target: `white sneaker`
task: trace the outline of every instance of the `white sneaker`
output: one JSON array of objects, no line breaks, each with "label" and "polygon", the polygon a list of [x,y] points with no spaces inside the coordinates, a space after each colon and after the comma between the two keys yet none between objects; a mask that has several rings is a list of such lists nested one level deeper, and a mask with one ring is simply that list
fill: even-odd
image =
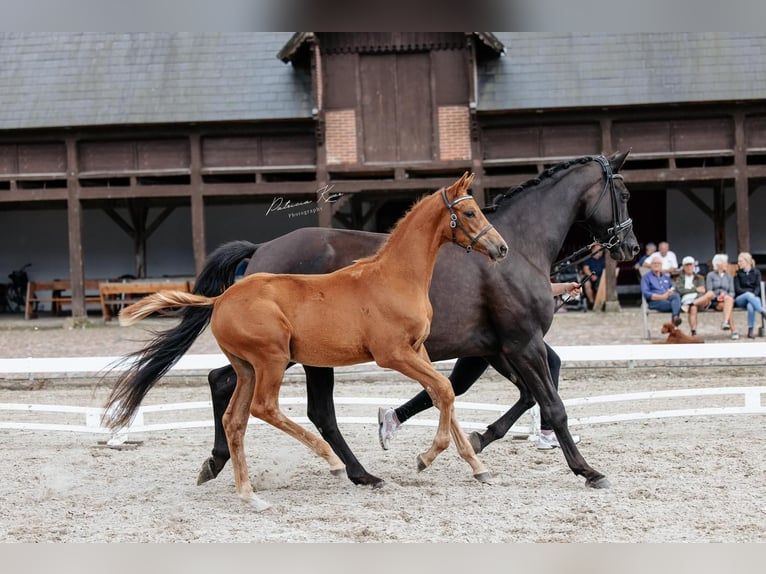
[{"label": "white sneaker", "polygon": [[393,408],[380,407],[378,412],[379,430],[379,437],[381,446],[384,450],[388,450],[391,442],[393,439],[395,434],[401,425]]},{"label": "white sneaker", "polygon": [[[560,447],[558,440],[554,431],[547,434],[542,432],[538,435],[537,442],[537,448],[540,450],[547,450],[555,448]],[[572,435],[572,438],[575,444],[579,443],[580,439],[579,435]]]}]

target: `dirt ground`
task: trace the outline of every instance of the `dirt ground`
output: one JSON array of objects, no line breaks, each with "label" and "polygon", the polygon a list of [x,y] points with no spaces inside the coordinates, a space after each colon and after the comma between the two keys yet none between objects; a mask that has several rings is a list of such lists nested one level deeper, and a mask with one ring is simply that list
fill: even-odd
[{"label": "dirt ground", "polygon": [[[572,430],[583,438],[579,449],[588,462],[610,478],[612,489],[592,490],[570,472],[559,449],[539,452],[531,442],[507,438],[494,444],[479,456],[494,476],[491,485],[478,484],[452,446],[425,472],[417,473],[414,458],[432,442],[433,427],[405,425],[388,452],[380,450],[375,423],[340,425],[350,445],[369,471],[386,480],[384,488],[373,490],[333,476],[304,446],[266,425],[250,425],[246,447],[251,478],[259,495],[273,505],[267,512],[255,513],[237,499],[229,465],[216,480],[197,487],[196,476],[213,443],[211,427],[148,433],[131,437],[144,442],[132,451],[99,448],[96,435],[59,432],[0,430],[5,463],[0,484],[0,541],[37,542],[213,541],[228,542],[759,542],[766,539],[766,448],[763,414],[672,418],[577,426]],[[563,367],[561,389],[563,398],[666,389],[764,385],[766,366],[763,360],[755,364],[604,368]],[[90,329],[68,329],[65,320],[44,318],[34,322],[0,319],[0,357],[115,355],[135,350],[146,337],[142,327],[121,328],[97,322]],[[639,310],[627,308],[620,313],[558,313],[547,340],[554,345],[623,343],[642,345]],[[0,402],[102,406],[110,386],[93,379],[52,378],[0,380]],[[394,404],[418,390],[417,384],[393,374],[362,381],[343,374],[336,385],[336,397],[380,397],[380,404]],[[144,405],[209,400],[209,393],[203,377],[176,377],[162,381],[149,393]],[[713,406],[706,397],[570,408],[570,418],[603,413]],[[490,372],[460,400],[508,405],[517,398],[514,386]],[[710,341],[726,342],[715,317],[703,317],[700,333]],[[376,405],[338,406],[340,417],[375,417]],[[290,376],[282,389],[285,397],[306,396],[301,376]],[[490,412],[460,410],[459,420],[486,424],[497,418]],[[215,341],[205,332],[191,352],[216,352]],[[208,420],[210,410],[174,413],[180,420]],[[0,412],[0,420],[26,420],[27,413]],[[288,415],[305,416],[305,406],[288,406]],[[741,404],[742,398],[718,398],[716,404]],[[152,319],[149,328],[163,328],[170,323]],[[435,419],[432,412],[420,415],[420,419]]]}]

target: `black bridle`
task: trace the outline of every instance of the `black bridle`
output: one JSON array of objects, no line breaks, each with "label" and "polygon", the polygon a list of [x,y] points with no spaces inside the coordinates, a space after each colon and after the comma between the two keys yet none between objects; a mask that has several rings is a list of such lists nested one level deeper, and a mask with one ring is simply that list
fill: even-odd
[{"label": "black bridle", "polygon": [[605,178],[605,183],[597,200],[586,214],[583,220],[587,226],[587,221],[593,214],[609,189],[612,209],[612,226],[607,229],[607,240],[595,237],[593,242],[555,263],[551,275],[557,274],[561,268],[575,265],[582,262],[593,254],[592,249],[594,245],[600,245],[598,252],[618,246],[624,241],[624,236],[632,227],[632,219],[628,218],[621,222],[619,220],[619,205],[615,183],[615,179],[624,180],[623,176],[612,172],[611,165],[606,157],[602,155],[591,158],[600,164]]},{"label": "black bridle", "polygon": [[[450,225],[452,232],[452,242],[465,249],[468,254],[473,250],[473,246],[486,234],[495,227],[489,223],[478,235],[472,236],[461,223],[453,209],[455,205],[462,201],[474,198],[469,195],[459,197],[450,203],[446,193],[446,188],[442,187],[441,192],[442,197],[450,215]],[[456,232],[456,228],[459,228],[470,241],[470,244],[464,244],[457,241]]]}]

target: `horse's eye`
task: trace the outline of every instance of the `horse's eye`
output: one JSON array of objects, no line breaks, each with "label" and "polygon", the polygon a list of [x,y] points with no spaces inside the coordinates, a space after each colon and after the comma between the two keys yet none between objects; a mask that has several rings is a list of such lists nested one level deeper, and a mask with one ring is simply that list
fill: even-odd
[{"label": "horse's eye", "polygon": [[473,210],[469,210],[464,212],[465,217],[469,218],[473,218],[475,217],[475,213]]},{"label": "horse's eye", "polygon": [[623,192],[622,195],[622,200],[627,203],[630,198],[630,193],[628,192]]}]

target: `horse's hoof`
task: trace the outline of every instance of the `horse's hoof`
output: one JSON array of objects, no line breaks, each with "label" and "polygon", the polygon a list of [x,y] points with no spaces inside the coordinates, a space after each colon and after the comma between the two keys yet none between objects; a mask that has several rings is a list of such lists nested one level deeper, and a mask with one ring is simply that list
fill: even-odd
[{"label": "horse's hoof", "polygon": [[357,476],[349,477],[353,484],[361,486],[370,486],[373,488],[379,488],[383,486],[384,481],[375,476],[368,473],[366,474]]},{"label": "horse's hoof", "polygon": [[216,478],[218,473],[215,469],[215,465],[213,457],[211,457],[204,462],[202,467],[198,476],[197,485],[200,485],[206,482]]},{"label": "horse's hoof", "polygon": [[271,505],[266,501],[257,497],[258,496],[254,496],[244,501],[250,506],[257,512],[261,512],[271,508]]},{"label": "horse's hoof", "polygon": [[475,431],[470,434],[468,438],[469,442],[473,449],[475,454],[481,453],[483,449],[482,443],[482,439],[481,434],[477,431]]},{"label": "horse's hoof", "polygon": [[371,484],[371,487],[374,489],[381,489],[385,485],[385,481],[381,479],[379,479],[378,482],[375,482]]},{"label": "horse's hoof", "polygon": [[333,476],[340,477],[346,477],[347,475],[345,466],[341,468],[335,469],[331,469],[330,471]]},{"label": "horse's hoof", "polygon": [[590,479],[586,480],[586,487],[597,489],[608,489],[612,487],[608,479],[604,476],[599,477],[594,479]]},{"label": "horse's hoof", "polygon": [[474,475],[474,478],[481,483],[486,484],[491,484],[491,476],[489,472],[485,471]]},{"label": "horse's hoof", "polygon": [[427,468],[428,466],[419,454],[416,459],[417,463],[417,468],[418,472],[421,472]]}]

